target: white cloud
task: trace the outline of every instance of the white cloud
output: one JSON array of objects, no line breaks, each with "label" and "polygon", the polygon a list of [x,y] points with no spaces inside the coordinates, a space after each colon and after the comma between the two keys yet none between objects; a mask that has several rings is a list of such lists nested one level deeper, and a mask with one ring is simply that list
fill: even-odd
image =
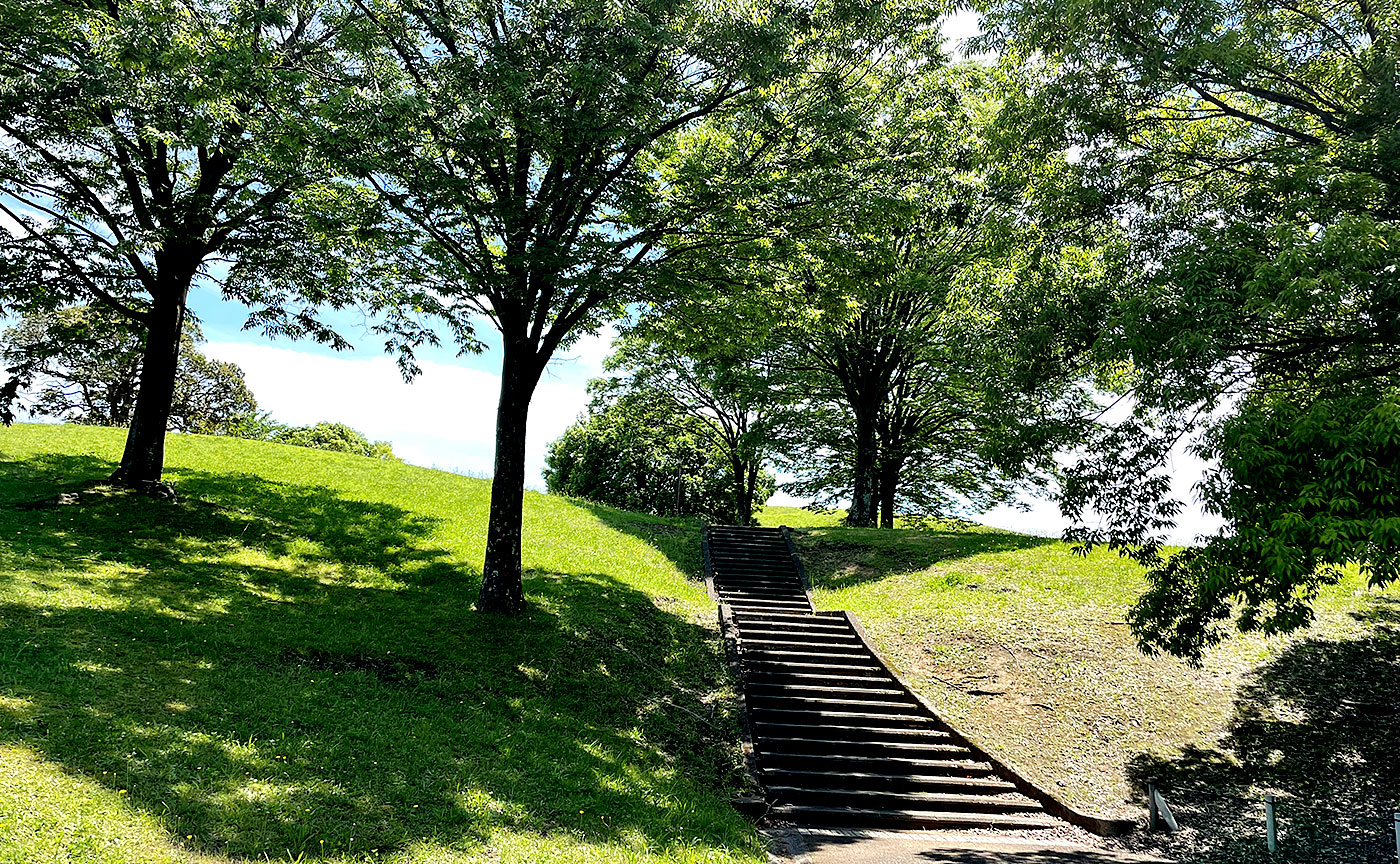
[{"label": "white cloud", "polygon": [[[501,381],[497,373],[437,362],[422,362],[422,375],[406,384],[390,357],[337,357],[306,353],[272,345],[235,342],[211,342],[202,347],[207,355],[239,364],[260,405],[280,421],[298,426],[327,420],[345,423],[375,440],[390,440],[396,454],[410,463],[478,474],[493,472],[495,415]],[[611,332],[587,337],[551,366],[534,394],[528,426],[526,485],[540,487],[545,448],[587,407],[586,380],[598,374],[611,343]]]}]

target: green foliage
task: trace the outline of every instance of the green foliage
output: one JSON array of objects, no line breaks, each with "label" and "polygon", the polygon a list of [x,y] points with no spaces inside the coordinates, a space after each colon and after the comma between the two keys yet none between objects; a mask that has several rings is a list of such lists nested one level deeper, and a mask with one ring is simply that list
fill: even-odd
[{"label": "green foliage", "polygon": [[[1380,584],[1395,577],[1390,529],[1400,507],[1381,498],[1356,510],[1345,503],[1368,493],[1331,487],[1316,501],[1297,484],[1337,465],[1387,464],[1389,446],[1365,430],[1377,428],[1373,409],[1393,403],[1400,390],[1400,207],[1400,98],[1395,87],[1400,11],[1394,4],[1210,0],[1183,4],[1039,0],[982,3],[988,43],[1003,51],[1006,77],[1016,85],[1002,127],[1028,131],[1016,146],[1077,151],[1080,188],[1065,196],[1122,222],[1132,265],[1115,292],[1089,308],[1101,336],[1093,349],[1105,383],[1132,396],[1127,419],[1102,425],[1066,476],[1063,509],[1082,522],[1073,535],[1087,545],[1105,543],[1154,568],[1154,586],[1134,618],[1145,647],[1198,656],[1232,616],[1240,627],[1286,630],[1307,624],[1313,588],[1345,563],[1359,564]],[[1226,526],[1197,552],[1168,559],[1159,549],[1182,504],[1170,496],[1164,468],[1174,442],[1185,438],[1218,462],[1200,489],[1207,507],[1225,518]]]},{"label": "green foliage", "polygon": [[[548,446],[544,476],[549,493],[580,498],[628,510],[659,515],[696,516],[715,522],[735,521],[734,479],[732,464],[705,422],[683,411],[672,402],[645,391],[619,392],[615,385],[610,393],[604,382],[595,382],[598,393],[588,414]],[[761,471],[755,488],[759,506],[773,491],[773,478]]]},{"label": "green foliage", "polygon": [[1360,562],[1362,573],[1371,586],[1385,586],[1400,576],[1400,420],[1400,397],[1371,388],[1359,388],[1357,392],[1300,405],[1288,399],[1253,400],[1210,432],[1203,454],[1220,462],[1201,489],[1204,509],[1232,519],[1228,533],[1203,546],[1179,552],[1148,573],[1151,586],[1132,611],[1133,626],[1146,640],[1176,654],[1199,656],[1200,648],[1222,642],[1230,633],[1224,622],[1233,613],[1240,630],[1283,634],[1313,622],[1313,607],[1321,590],[1344,579],[1347,566]]},{"label": "green foliage", "polygon": [[736,524],[750,524],[773,490],[773,480],[767,470],[791,424],[799,421],[799,412],[780,385],[782,374],[775,364],[777,344],[771,322],[742,315],[763,303],[749,296],[716,296],[704,304],[654,302],[619,336],[606,367],[620,376],[612,381],[630,400],[667,406],[666,410],[691,418],[700,438],[725,463],[730,481],[728,520]]},{"label": "green foliage", "polygon": [[343,424],[327,422],[321,422],[314,425],[281,429],[270,439],[286,444],[317,449],[351,453],[377,459],[394,460],[390,442],[385,441],[371,442],[359,432]]},{"label": "green foliage", "polygon": [[375,459],[398,461],[392,452],[391,442],[385,441],[370,442],[363,434],[344,424],[331,422],[323,422],[307,426],[295,427],[277,422],[266,413],[246,417],[228,432],[231,436],[253,440],[263,440],[303,447],[338,452],[350,453]]},{"label": "green foliage", "polygon": [[[991,74],[977,65],[949,65],[936,41],[913,39],[896,51],[873,55],[846,101],[848,135],[826,142],[828,159],[792,180],[825,196],[824,207],[778,219],[783,238],[731,258],[702,252],[690,278],[710,284],[715,301],[691,312],[679,329],[706,334],[679,349],[695,359],[745,345],[747,329],[761,334],[755,404],[798,417],[768,442],[782,441],[783,467],[796,476],[790,491],[827,505],[849,498],[852,525],[893,524],[896,513],[934,515],[987,509],[1023,485],[1044,482],[1055,447],[1072,438],[1084,389],[1055,357],[1081,330],[1052,315],[1067,287],[1097,286],[1113,246],[1081,220],[1043,218],[1033,207],[1040,185],[1054,186],[1066,169],[1063,157],[1009,157],[990,147],[988,126],[995,115]],[[740,323],[695,327],[687,322],[708,317]],[[730,300],[737,285],[757,298]],[[661,316],[674,315],[683,302],[662,306]],[[766,306],[766,315],[742,314]]]},{"label": "green foliage", "polygon": [[[13,406],[28,396],[27,413],[92,425],[125,426],[130,422],[137,394],[143,355],[140,332],[128,321],[98,306],[83,306],[27,315],[0,336],[0,357],[6,365],[7,380],[0,390],[0,414],[6,423],[14,422]],[[204,434],[231,434],[256,415],[257,403],[236,364],[207,358],[196,347],[204,341],[198,325],[187,319],[183,331],[169,423],[174,430]]]},{"label": "green foliage", "polygon": [[348,278],[367,249],[365,195],[335,180],[322,153],[306,144],[324,117],[324,87],[338,61],[326,44],[340,26],[336,8],[294,0],[173,3],[163,0],[77,5],[59,0],[2,0],[0,9],[0,136],[0,210],[8,224],[0,234],[0,311],[19,315],[44,314],[75,305],[98,305],[127,320],[146,348],[121,474],[128,483],[158,482],[186,302],[194,284],[212,285],[253,308],[250,325],[343,346],[344,340],[317,318],[317,307],[346,305],[360,282]]}]

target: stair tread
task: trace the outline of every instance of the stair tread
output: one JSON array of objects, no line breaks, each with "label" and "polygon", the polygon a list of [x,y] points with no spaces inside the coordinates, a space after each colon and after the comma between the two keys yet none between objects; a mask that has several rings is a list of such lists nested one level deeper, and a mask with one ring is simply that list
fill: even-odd
[{"label": "stair tread", "polygon": [[1013,790],[986,795],[936,792],[907,792],[861,789],[848,789],[825,787],[789,786],[770,784],[767,788],[772,793],[833,794],[848,796],[889,797],[911,802],[920,802],[971,805],[994,803],[999,806],[1014,807],[1018,809],[1037,810],[1043,809],[1039,803]]},{"label": "stair tread", "polygon": [[[753,718],[754,724],[762,727],[795,732],[803,730],[819,730],[825,732],[864,732],[888,735],[900,735],[912,738],[945,738],[951,740],[952,736],[946,731],[935,726],[923,726],[912,728],[905,726],[880,727],[867,725],[805,724],[766,720],[759,718]],[[790,735],[781,737],[797,738],[801,736]]]},{"label": "stair tread", "polygon": [[858,706],[875,709],[906,708],[913,712],[912,716],[917,716],[918,704],[911,701],[906,702],[873,700],[827,699],[816,697],[809,697],[790,695],[775,695],[751,694],[750,699],[761,700],[765,707],[761,710],[786,710],[780,706],[791,705],[815,705],[827,710],[835,706]]},{"label": "stair tread", "polygon": [[994,789],[1001,791],[1015,792],[1016,787],[1008,781],[990,777],[962,777],[934,774],[906,774],[896,773],[821,771],[779,768],[764,769],[765,778],[775,775],[790,776],[796,779],[830,782],[836,779],[877,780],[898,780],[952,786],[961,786]]},{"label": "stair tread", "polygon": [[778,735],[756,735],[754,744],[762,752],[773,752],[784,753],[782,747],[814,744],[823,745],[841,744],[855,746],[867,746],[878,750],[892,758],[899,758],[899,754],[910,753],[966,753],[972,756],[974,752],[962,745],[951,743],[893,742],[884,741],[852,742]]},{"label": "stair tread", "polygon": [[848,694],[854,696],[859,694],[874,695],[906,695],[903,690],[890,688],[872,687],[867,688],[857,687],[779,684],[759,682],[750,682],[745,685],[745,689],[760,688],[767,690],[778,690],[786,693],[797,691],[809,693],[837,695]]},{"label": "stair tread", "polygon": [[853,817],[885,821],[900,821],[908,823],[931,825],[972,825],[1008,828],[1051,828],[1062,824],[1047,815],[1035,815],[955,812],[907,809],[872,809],[823,805],[776,805],[769,810],[769,815],[794,821],[809,816],[820,816],[825,824],[838,824]]}]

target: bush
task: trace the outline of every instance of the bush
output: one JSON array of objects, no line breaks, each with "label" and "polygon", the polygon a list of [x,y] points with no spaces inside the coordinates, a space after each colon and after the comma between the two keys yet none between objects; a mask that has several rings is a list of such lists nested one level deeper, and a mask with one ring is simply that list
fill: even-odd
[{"label": "bush", "polygon": [[308,426],[294,427],[276,422],[265,413],[245,420],[229,433],[235,436],[255,440],[265,440],[292,445],[339,452],[346,452],[377,459],[397,460],[388,441],[371,442],[363,434],[344,424],[323,422]]},{"label": "bush", "polygon": [[[698,516],[713,521],[729,521],[734,510],[732,473],[722,453],[713,444],[710,430],[700,420],[671,409],[668,405],[629,394],[612,400],[601,400],[548,447],[544,476],[549,493],[580,498],[632,511],[671,516]],[[770,477],[766,489],[772,490]]]}]

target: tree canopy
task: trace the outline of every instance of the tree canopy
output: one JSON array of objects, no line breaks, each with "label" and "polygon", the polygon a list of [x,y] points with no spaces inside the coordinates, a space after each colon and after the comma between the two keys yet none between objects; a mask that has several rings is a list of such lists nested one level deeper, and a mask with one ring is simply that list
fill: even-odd
[{"label": "tree canopy", "polygon": [[[14,406],[28,395],[27,412],[78,423],[124,427],[130,424],[141,374],[142,351],[141,336],[125,319],[99,307],[85,306],[26,316],[0,336],[0,355],[6,366],[7,380],[0,388],[1,418],[12,423]],[[227,434],[257,414],[257,403],[237,365],[208,358],[197,349],[203,338],[198,324],[186,318],[168,424],[173,430],[203,434]]]},{"label": "tree canopy", "polygon": [[131,408],[126,451],[113,479],[141,487],[159,484],[189,291],[196,282],[218,283],[225,295],[253,306],[253,322],[272,332],[310,336],[342,346],[346,343],[317,319],[318,306],[340,304],[350,257],[332,252],[325,238],[344,236],[356,198],[353,189],[337,184],[309,142],[323,117],[322,85],[337,62],[329,48],[339,20],[330,7],[305,0],[170,3],[154,0],[115,4],[4,0],[0,13],[0,213],[8,223],[0,235],[0,310],[13,315],[45,314],[72,305],[100,305],[142,334],[141,381]]},{"label": "tree canopy", "polygon": [[622,6],[602,0],[482,3],[448,1],[429,6],[386,0],[356,0],[365,20],[362,98],[339,133],[374,143],[351,168],[374,187],[416,237],[402,266],[422,291],[421,307],[447,316],[464,351],[479,348],[474,328],[483,318],[501,334],[502,390],[497,412],[495,472],[479,609],[512,613],[523,608],[520,548],[526,421],[534,388],[553,354],[646,294],[655,273],[677,244],[722,242],[690,233],[710,214],[728,207],[783,168],[794,137],[812,135],[864,56],[898,34],[907,15],[863,4],[726,3],[647,0]]},{"label": "tree canopy", "polygon": [[[1375,585],[1393,581],[1400,552],[1400,500],[1391,495],[1392,406],[1400,392],[1400,282],[1396,282],[1400,173],[1400,92],[1395,88],[1400,26],[1393,4],[1232,0],[1147,4],[1039,1],[981,4],[988,38],[1025,84],[1005,123],[1027,131],[1035,147],[1075,150],[1092,198],[1128,231],[1131,267],[1113,299],[1099,309],[1101,379],[1132,398],[1127,419],[1102,426],[1066,477],[1064,509],[1085,520],[1073,534],[1087,544],[1106,543],[1148,564],[1151,588],[1131,614],[1143,645],[1193,657],[1228,633],[1231,618],[1243,630],[1288,631],[1309,622],[1313,598],[1349,564],[1358,564]],[[1213,465],[1199,491],[1204,509],[1224,517],[1225,527],[1187,554],[1164,557],[1160,545],[1183,505],[1170,497],[1164,463],[1174,443],[1185,438]]]},{"label": "tree canopy", "polygon": [[[669,400],[656,399],[651,391],[626,389],[602,380],[594,383],[595,398],[587,414],[549,445],[544,476],[548,492],[589,500],[624,509],[661,515],[696,516],[715,522],[735,522],[734,467],[710,427]],[[757,496],[765,499],[773,490],[772,476],[760,471],[752,482]]]}]

